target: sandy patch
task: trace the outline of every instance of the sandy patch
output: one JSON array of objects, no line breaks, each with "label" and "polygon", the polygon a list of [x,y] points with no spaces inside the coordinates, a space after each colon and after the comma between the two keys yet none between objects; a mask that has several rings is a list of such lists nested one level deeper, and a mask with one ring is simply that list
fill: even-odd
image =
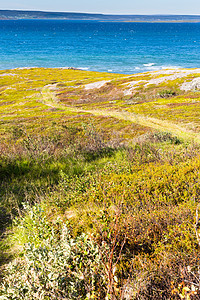
[{"label": "sandy patch", "polygon": [[124,91],[124,95],[126,96],[131,95],[141,82],[147,82],[144,80],[140,80],[138,81],[134,81],[125,83],[122,85],[126,85],[128,89]]},{"label": "sandy patch", "polygon": [[88,84],[87,84],[84,86],[85,90],[98,89],[102,87],[107,83],[111,81],[110,80],[108,81],[104,81],[106,80],[102,81],[96,82]]},{"label": "sandy patch", "polygon": [[[124,94],[125,96],[133,94],[135,89],[138,88],[141,83],[144,83],[144,87],[148,87],[150,85],[158,85],[164,82],[171,81],[173,81],[177,79],[187,77],[188,75],[195,74],[200,74],[200,69],[190,69],[192,70],[186,69],[167,69],[165,70],[156,71],[152,72],[148,72],[148,74],[155,78],[153,78],[148,80],[137,80],[124,83],[124,84],[127,88],[128,89],[124,90]],[[194,79],[192,82],[188,83],[184,83],[181,88],[183,90],[200,89],[200,79]],[[159,78],[157,77],[161,75],[166,75]]]},{"label": "sandy patch", "polygon": [[[145,87],[152,84],[156,85],[160,85],[158,84],[168,81],[172,81],[181,78],[185,77],[192,74],[200,73],[200,69],[195,69],[197,70],[176,70],[173,75],[165,76],[162,77],[149,80],[145,85]],[[160,75],[165,74],[162,72],[158,74]]]}]

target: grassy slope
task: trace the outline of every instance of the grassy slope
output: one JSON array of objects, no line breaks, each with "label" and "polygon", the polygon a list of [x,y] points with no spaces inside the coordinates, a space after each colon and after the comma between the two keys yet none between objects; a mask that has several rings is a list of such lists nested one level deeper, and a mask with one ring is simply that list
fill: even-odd
[{"label": "grassy slope", "polygon": [[[47,69],[33,69],[29,70],[15,70],[5,72],[1,71],[1,105],[0,109],[1,119],[1,132],[8,128],[14,124],[21,124],[33,128],[33,125],[39,127],[41,122],[43,127],[48,127],[48,122],[58,120],[62,115],[62,120],[70,118],[78,114],[103,115],[108,116],[110,115],[119,119],[126,119],[132,122],[151,127],[159,130],[163,130],[165,126],[174,133],[178,134],[178,130],[194,137],[198,138],[199,128],[199,102],[199,95],[198,91],[184,92],[180,90],[181,83],[191,80],[197,76],[194,69],[194,74],[188,75],[182,78],[163,82],[145,87],[149,80],[155,80],[161,77],[160,73],[145,73],[139,76],[125,76],[112,74],[88,72],[75,70]],[[177,92],[175,97],[163,98],[159,97],[159,92],[166,89],[172,89]],[[105,81],[105,84],[100,88],[91,88],[88,90],[84,89],[85,84],[98,82]],[[131,82],[136,82],[136,87],[128,96],[124,93]]]},{"label": "grassy slope", "polygon": [[[5,226],[9,224],[10,217],[21,216],[14,226],[12,235],[8,233],[9,248],[2,242],[2,262],[5,262],[5,253],[20,253],[27,241],[42,244],[45,238],[37,234],[37,213],[35,222],[27,210],[21,217],[22,203],[41,206],[44,214],[53,228],[58,218],[69,225],[74,236],[83,232],[95,234],[95,240],[100,244],[103,240],[112,248],[114,236],[113,228],[117,228],[117,242],[113,259],[120,258],[115,272],[118,279],[118,289],[115,282],[112,292],[120,299],[120,293],[127,285],[132,299],[179,299],[183,293],[185,284],[192,296],[192,286],[190,282],[195,280],[185,267],[188,265],[196,271],[198,256],[198,244],[194,230],[195,212],[199,199],[199,166],[200,96],[198,90],[185,92],[180,89],[183,83],[198,77],[196,69],[193,73],[167,80],[168,75],[155,72],[128,76],[75,70],[47,69],[26,69],[20,70],[1,71],[0,118],[1,151],[0,166],[1,190],[1,230],[5,238]],[[88,88],[87,84],[105,81],[100,88]],[[157,79],[166,79],[156,84]],[[120,255],[120,245],[124,245]]]}]

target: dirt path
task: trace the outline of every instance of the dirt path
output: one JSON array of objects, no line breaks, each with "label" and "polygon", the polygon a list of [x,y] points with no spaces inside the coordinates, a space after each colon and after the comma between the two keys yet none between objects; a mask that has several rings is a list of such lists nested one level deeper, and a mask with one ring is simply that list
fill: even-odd
[{"label": "dirt path", "polygon": [[59,103],[57,99],[54,91],[48,86],[43,88],[42,93],[42,102],[48,106],[55,108],[64,110],[70,112],[75,112],[82,113],[84,112],[99,116],[113,117],[122,120],[127,120],[139,125],[152,128],[160,131],[169,132],[187,141],[192,141],[196,143],[200,143],[200,134],[187,129],[184,127],[173,123],[169,121],[153,118],[143,115],[139,114],[131,113],[124,111],[97,109],[91,110],[86,110],[79,108],[68,107]]},{"label": "dirt path", "polygon": [[166,120],[162,120],[148,117],[148,116],[131,113],[123,111],[120,111],[122,112],[110,110],[112,111],[106,110],[83,110],[86,112],[90,113],[94,115],[100,115],[114,117],[118,119],[127,120],[137,124],[161,131],[170,132],[175,135],[185,140],[188,140],[200,143],[200,135],[191,131],[190,131],[183,127],[173,123]]}]

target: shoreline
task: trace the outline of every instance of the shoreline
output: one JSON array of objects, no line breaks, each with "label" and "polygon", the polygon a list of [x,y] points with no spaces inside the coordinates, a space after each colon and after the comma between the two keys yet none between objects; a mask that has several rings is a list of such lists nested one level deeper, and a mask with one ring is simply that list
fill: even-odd
[{"label": "shoreline", "polygon": [[[107,84],[112,80],[108,79],[105,79],[104,76],[121,76],[125,78],[132,78],[132,81],[124,84],[124,96],[130,96],[138,86],[142,83],[143,87],[147,88],[152,85],[158,86],[163,83],[167,81],[168,82],[194,75],[195,73],[196,77],[192,81],[188,82],[184,82],[184,84],[180,86],[180,90],[188,91],[193,89],[194,91],[198,85],[199,90],[200,82],[200,68],[169,68],[160,70],[148,71],[144,72],[127,74],[117,73],[82,70],[77,68],[51,68],[25,67],[23,68],[19,68],[0,70],[0,77],[13,76],[18,76],[19,72],[25,70],[30,71],[35,70],[38,72],[45,70],[49,71],[53,70],[58,71],[76,71],[82,73],[84,72],[95,78],[96,74],[102,76],[99,80],[83,85],[85,90],[92,90],[99,89]],[[149,76],[152,78],[147,80],[144,76]]]},{"label": "shoreline", "polygon": [[173,72],[190,71],[200,70],[200,68],[196,67],[194,68],[174,67],[170,67],[162,68],[154,70],[152,69],[145,71],[133,72],[128,74],[126,73],[103,71],[94,70],[90,70],[87,68],[66,67],[45,67],[32,66],[28,67],[20,67],[12,68],[0,69],[0,73],[5,71],[6,72],[8,71],[21,70],[42,69],[40,70],[44,69],[51,70],[51,69],[58,70],[70,70],[87,72],[96,73],[103,73],[120,75],[129,76],[137,76],[140,74],[151,73],[155,73],[155,75],[158,71],[160,74],[164,74],[169,72]]}]

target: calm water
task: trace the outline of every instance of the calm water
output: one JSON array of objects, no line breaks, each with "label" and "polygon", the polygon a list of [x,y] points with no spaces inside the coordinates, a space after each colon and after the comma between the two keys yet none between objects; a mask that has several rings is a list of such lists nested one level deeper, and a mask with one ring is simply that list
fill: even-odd
[{"label": "calm water", "polygon": [[128,23],[116,22],[112,23],[91,21],[44,20],[30,20],[4,21],[0,20],[0,69],[5,69],[21,67],[72,67],[98,71],[105,71],[122,73],[127,74],[152,70],[156,70],[168,67],[200,67],[200,23]]}]

